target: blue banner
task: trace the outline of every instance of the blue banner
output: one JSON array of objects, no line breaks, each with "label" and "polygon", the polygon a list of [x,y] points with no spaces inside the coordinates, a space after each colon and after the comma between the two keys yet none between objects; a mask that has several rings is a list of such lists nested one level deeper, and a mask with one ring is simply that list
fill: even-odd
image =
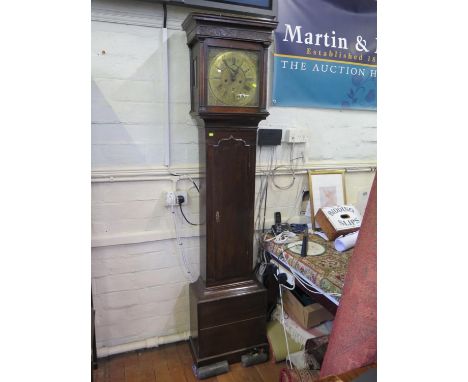
[{"label": "blue banner", "polygon": [[376,26],[376,0],[280,0],[278,4],[278,26],[275,32],[274,74],[272,102],[276,106],[311,107],[376,110],[377,102],[377,49]]}]

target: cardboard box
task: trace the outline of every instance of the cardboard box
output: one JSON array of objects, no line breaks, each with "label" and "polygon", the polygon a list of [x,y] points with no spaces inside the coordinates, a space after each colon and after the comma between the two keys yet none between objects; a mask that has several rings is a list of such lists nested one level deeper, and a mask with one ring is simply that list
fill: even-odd
[{"label": "cardboard box", "polygon": [[287,289],[283,295],[283,303],[285,311],[301,326],[307,329],[318,325],[325,321],[334,319],[334,316],[326,309],[321,305],[317,303],[314,303],[304,306],[300,300],[290,291]]},{"label": "cardboard box", "polygon": [[320,208],[316,214],[315,219],[320,226],[320,227],[327,236],[328,240],[331,241],[335,240],[337,237],[351,233],[359,230],[362,220],[358,210],[354,206],[348,205],[341,206],[336,206]]}]

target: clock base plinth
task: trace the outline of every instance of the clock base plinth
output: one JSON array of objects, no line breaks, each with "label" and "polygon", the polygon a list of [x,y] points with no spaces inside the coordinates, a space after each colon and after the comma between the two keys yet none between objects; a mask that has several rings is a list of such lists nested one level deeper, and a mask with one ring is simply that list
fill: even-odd
[{"label": "clock base plinth", "polygon": [[190,346],[194,362],[197,367],[204,366],[225,360],[231,363],[239,362],[243,354],[255,352],[268,352],[268,344],[266,336],[266,314],[267,290],[255,280],[253,280],[207,288],[201,277],[197,282],[190,284]]}]

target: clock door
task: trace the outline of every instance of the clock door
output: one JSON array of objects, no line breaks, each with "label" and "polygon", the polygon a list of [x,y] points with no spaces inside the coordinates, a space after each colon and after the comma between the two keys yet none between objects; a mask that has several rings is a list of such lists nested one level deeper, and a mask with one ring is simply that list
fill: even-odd
[{"label": "clock door", "polygon": [[226,129],[216,129],[212,138],[207,131],[207,178],[211,179],[211,184],[207,196],[211,201],[211,208],[207,213],[212,229],[207,232],[208,239],[207,248],[208,261],[207,284],[249,279],[252,271],[253,230],[254,222],[255,164],[256,130]]}]

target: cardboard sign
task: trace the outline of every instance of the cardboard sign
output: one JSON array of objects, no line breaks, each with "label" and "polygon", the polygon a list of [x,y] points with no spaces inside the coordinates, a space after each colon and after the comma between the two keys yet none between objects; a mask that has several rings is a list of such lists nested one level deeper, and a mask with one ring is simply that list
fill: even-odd
[{"label": "cardboard sign", "polygon": [[316,216],[316,219],[327,236],[330,241],[335,239],[339,236],[354,232],[360,229],[362,219],[360,213],[354,206],[348,205],[343,205],[341,206],[335,206],[320,208]]}]

